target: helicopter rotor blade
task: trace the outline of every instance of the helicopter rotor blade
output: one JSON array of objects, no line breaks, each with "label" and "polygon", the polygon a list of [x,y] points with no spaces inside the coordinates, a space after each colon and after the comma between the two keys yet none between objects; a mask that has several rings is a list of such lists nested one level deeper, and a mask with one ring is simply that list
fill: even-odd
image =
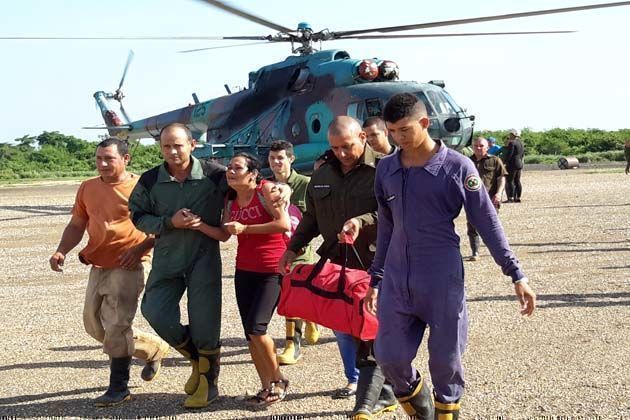
[{"label": "helicopter rotor blade", "polygon": [[382,33],[431,28],[484,22],[512,19],[543,15],[573,12],[594,9],[615,7],[626,6],[630,6],[630,1],[625,1],[621,2],[606,3],[555,9],[550,9],[490,16],[442,21],[431,22],[416,24],[387,27],[331,32],[333,39],[345,38],[350,36],[374,32],[378,32]]},{"label": "helicopter rotor blade", "polygon": [[56,37],[50,37],[40,36],[36,37],[14,36],[6,36],[4,37],[0,37],[0,40],[112,40],[116,41],[123,40],[159,41],[194,41],[198,40],[202,41],[209,40],[269,40],[270,36],[197,36],[131,36],[109,37],[68,37],[64,36]]},{"label": "helicopter rotor blade", "polygon": [[124,82],[128,70],[132,60],[133,60],[134,56],[134,54],[133,50],[130,50],[127,59],[122,76],[117,90],[120,91]]},{"label": "helicopter rotor blade", "polygon": [[257,16],[238,8],[229,5],[221,1],[217,0],[200,0],[222,10],[240,17],[245,19],[259,24],[283,33],[290,33],[295,31],[288,28],[272,22]]},{"label": "helicopter rotor blade", "polygon": [[236,47],[243,47],[248,46],[266,44],[270,44],[268,43],[270,42],[267,41],[263,42],[258,42],[248,43],[238,44],[223,46],[209,47],[186,50],[176,51],[179,53],[189,53],[202,51],[209,50],[220,49]]},{"label": "helicopter rotor blade", "polygon": [[488,36],[519,35],[546,34],[559,34],[574,33],[578,31],[570,30],[560,30],[558,31],[531,31],[509,32],[486,32],[464,33],[444,33],[422,34],[409,34],[407,35],[403,34],[381,35],[362,35],[345,37],[342,39],[355,39],[359,40],[370,39],[393,39],[416,38],[452,37]]},{"label": "helicopter rotor blade", "polygon": [[120,109],[123,116],[127,122],[130,122],[131,120],[124,107],[122,103],[122,101],[120,101]]}]

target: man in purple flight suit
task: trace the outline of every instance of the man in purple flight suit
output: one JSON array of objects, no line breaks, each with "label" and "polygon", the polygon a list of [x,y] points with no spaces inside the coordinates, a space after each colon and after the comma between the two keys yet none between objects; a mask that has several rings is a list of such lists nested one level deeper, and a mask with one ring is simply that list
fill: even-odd
[{"label": "man in purple flight suit", "polygon": [[[524,315],[531,315],[535,307],[535,296],[514,254],[510,249],[494,207],[471,160],[430,137],[428,133],[429,121],[424,104],[413,94],[399,94],[391,98],[384,108],[384,117],[389,131],[401,150],[381,160],[376,172],[375,191],[378,203],[378,230],[376,255],[371,268],[372,282],[366,300],[367,310],[378,315],[379,329],[375,345],[375,356],[406,413],[421,419],[457,419],[464,387],[464,375],[461,359],[467,342],[467,313],[464,288],[464,276],[459,236],[455,233],[454,220],[464,206],[468,219],[477,229],[503,273],[511,278]],[[431,331],[428,342],[429,369],[434,387],[435,406],[423,377],[411,366],[428,325]]]}]

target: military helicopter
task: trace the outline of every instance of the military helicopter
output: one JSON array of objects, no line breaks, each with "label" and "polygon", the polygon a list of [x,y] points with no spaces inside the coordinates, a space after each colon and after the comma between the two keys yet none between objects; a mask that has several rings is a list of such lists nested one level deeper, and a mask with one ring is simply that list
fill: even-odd
[{"label": "military helicopter", "polygon": [[[317,43],[346,39],[362,40],[412,38],[543,34],[569,33],[574,31],[486,32],[424,34],[394,33],[405,31],[562,13],[630,5],[630,1],[599,4],[397,26],[340,31],[314,30],[308,23],[302,22],[293,30],[217,0],[202,0],[211,6],[277,31],[276,35],[258,36],[181,37],[171,37],[167,39],[198,40],[237,40],[290,43],[293,55],[280,62],[264,66],[250,73],[247,89],[232,93],[226,84],[227,95],[202,102],[193,93],[193,103],[185,107],[132,122],[123,106],[122,88],[133,54],[129,55],[119,86],[113,93],[99,91],[93,94],[105,122],[105,127],[88,127],[108,130],[109,134],[125,139],[158,138],[162,127],[175,122],[186,124],[198,140],[205,135],[205,141],[198,144],[195,155],[201,158],[225,160],[238,151],[248,151],[265,158],[271,141],[284,138],[294,144],[297,158],[295,165],[298,170],[310,170],[315,159],[328,148],[326,134],[329,123],[337,115],[348,115],[363,121],[368,117],[381,114],[384,104],[393,95],[402,92],[412,92],[426,104],[431,122],[430,134],[452,148],[461,149],[471,142],[475,120],[446,92],[444,81],[434,80],[424,83],[399,80],[399,69],[395,62],[388,59],[354,59],[344,50],[316,50]],[[89,38],[90,39],[165,39],[161,37]],[[119,102],[120,116],[112,105]],[[181,51],[194,52],[212,48]]]}]

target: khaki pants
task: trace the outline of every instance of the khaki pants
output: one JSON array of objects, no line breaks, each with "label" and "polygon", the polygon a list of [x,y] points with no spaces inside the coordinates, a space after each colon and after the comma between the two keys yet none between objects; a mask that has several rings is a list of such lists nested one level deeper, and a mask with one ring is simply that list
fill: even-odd
[{"label": "khaki pants", "polygon": [[162,358],[168,350],[168,344],[156,336],[132,329],[132,325],[137,309],[139,296],[144,287],[145,272],[143,267],[131,271],[118,268],[106,269],[92,267],[90,273],[86,292],[83,315],[84,328],[88,334],[103,344],[103,352],[113,358],[118,358],[132,356],[147,361],[151,361]]}]

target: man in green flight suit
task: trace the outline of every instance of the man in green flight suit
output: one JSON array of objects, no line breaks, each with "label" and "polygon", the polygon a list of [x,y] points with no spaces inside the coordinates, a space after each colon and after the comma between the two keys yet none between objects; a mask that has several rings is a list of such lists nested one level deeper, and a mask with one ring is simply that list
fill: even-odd
[{"label": "man in green flight suit", "polygon": [[[290,202],[297,207],[303,214],[306,210],[306,193],[310,178],[296,172],[291,166],[295,159],[293,145],[285,140],[277,140],[271,143],[268,159],[269,165],[273,173],[272,180],[288,184],[292,191]],[[309,321],[304,322],[298,318],[285,318],[286,338],[285,349],[278,357],[278,362],[282,365],[295,365],[301,357],[302,327],[305,323],[305,339],[310,344],[314,344],[318,341],[319,335],[317,324]],[[295,265],[301,263],[309,264],[313,262],[313,252],[309,243],[302,251],[292,264]]]},{"label": "man in green flight suit", "polygon": [[[189,396],[183,405],[187,408],[203,408],[218,397],[217,383],[219,371],[222,290],[220,253],[218,239],[222,239],[220,225],[224,199],[227,189],[225,170],[221,165],[201,162],[190,154],[196,146],[190,131],[184,124],[174,123],[163,128],[160,135],[160,147],[164,162],[142,175],[129,200],[132,221],[139,230],[156,236],[152,269],[148,278],[141,309],[144,316],[159,335],[192,363],[193,372],[185,386],[185,391]],[[187,288],[189,326],[181,325],[179,302]],[[216,238],[204,234],[199,229],[202,224],[206,224],[206,230],[216,229]]]}]

